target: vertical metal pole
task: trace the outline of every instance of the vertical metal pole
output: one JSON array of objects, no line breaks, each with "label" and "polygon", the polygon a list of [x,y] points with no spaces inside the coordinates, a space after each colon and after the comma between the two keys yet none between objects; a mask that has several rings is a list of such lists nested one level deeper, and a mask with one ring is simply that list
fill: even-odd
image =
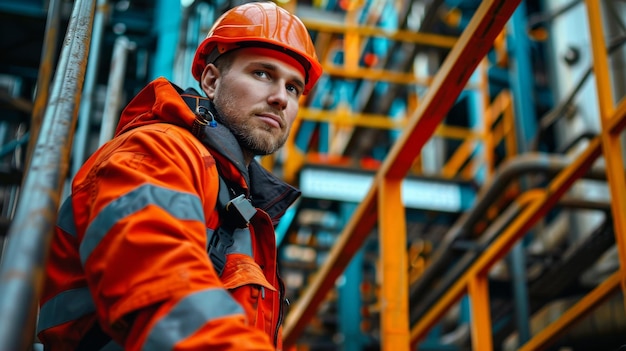
[{"label": "vertical metal pole", "polygon": [[122,95],[124,83],[124,77],[126,70],[126,65],[128,52],[133,46],[126,37],[120,36],[115,41],[108,84],[105,104],[100,131],[99,146],[110,140],[113,136],[118,121],[122,103]]},{"label": "vertical metal pole", "polygon": [[[33,151],[41,125],[46,103],[47,104],[49,88],[53,70],[52,67],[54,65],[57,51],[58,35],[59,29],[61,1],[55,0],[50,0],[48,10],[44,41],[43,43],[41,59],[39,67],[36,94],[34,105],[31,118],[29,143],[27,149],[27,160],[31,159]],[[28,161],[26,166],[28,168]]]},{"label": "vertical metal pole", "polygon": [[104,29],[108,12],[108,5],[107,0],[97,0],[97,5],[94,18],[93,33],[91,41],[89,61],[87,65],[87,69],[80,107],[78,121],[72,154],[72,159],[71,176],[73,177],[79,170],[86,158],[86,153],[88,149],[87,143],[91,124],[91,119],[93,107],[94,89],[97,81],[100,64],[100,53]]},{"label": "vertical metal pole", "polygon": [[610,130],[615,118],[615,99],[612,87],[611,74],[608,64],[609,60],[603,26],[601,5],[598,1],[586,0],[587,10],[593,53],[593,64],[602,128],[602,142],[603,154],[607,170],[607,177],[611,194],[611,207],[613,218],[616,243],[620,260],[621,282],[622,291],[626,300],[626,220],[624,216],[626,209],[626,183],[624,179],[624,156],[620,139],[623,127],[618,130]]},{"label": "vertical metal pole", "polygon": [[[526,14],[524,6],[519,6],[513,14],[510,22],[510,35],[508,39],[513,51],[513,60],[511,72],[511,83],[513,96],[518,146],[518,152],[522,153],[530,151],[528,146],[537,131],[536,115],[533,109],[535,105],[533,97],[534,83],[530,58],[530,45],[526,30]],[[513,247],[508,258],[509,267],[513,273],[512,278],[516,323],[519,337],[518,341],[521,346],[531,338],[530,327],[530,317],[528,297],[525,256],[523,245],[524,241],[520,240]],[[527,185],[522,179],[522,187],[527,189]]]},{"label": "vertical metal pole", "polygon": [[381,179],[381,185],[378,197],[379,219],[379,237],[381,256],[382,271],[381,292],[381,350],[388,351],[408,350],[410,345],[408,301],[408,264],[406,238],[406,218],[401,191],[402,179],[387,177]]},{"label": "vertical metal pole", "polygon": [[172,80],[174,65],[175,53],[177,46],[180,24],[182,13],[180,1],[162,0],[157,0],[155,6],[156,14],[154,34],[157,39],[157,44],[151,76],[154,78],[162,76]]},{"label": "vertical metal pole", "polygon": [[[362,282],[363,248],[354,255],[343,275],[344,277],[343,282],[338,288],[338,306],[339,328],[343,336],[342,351],[362,351],[364,338],[361,329],[361,310],[362,300],[360,287]],[[342,222],[346,223],[354,212],[357,204],[349,203],[343,203],[340,207]]]},{"label": "vertical metal pole", "polygon": [[45,112],[42,127],[34,149],[33,155],[16,212],[9,231],[6,255],[0,265],[0,346],[0,350],[27,350],[33,343],[37,311],[37,305],[41,292],[43,277],[43,267],[49,248],[51,236],[60,199],[60,187],[67,173],[72,135],[76,120],[78,103],[80,98],[91,34],[95,0],[77,0],[70,19],[47,108]]}]

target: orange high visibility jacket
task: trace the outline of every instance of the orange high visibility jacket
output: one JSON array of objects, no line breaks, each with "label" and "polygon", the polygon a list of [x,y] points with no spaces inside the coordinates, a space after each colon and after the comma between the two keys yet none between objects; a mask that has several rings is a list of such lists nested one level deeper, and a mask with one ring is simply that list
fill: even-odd
[{"label": "orange high visibility jacket", "polygon": [[[190,131],[196,116],[193,111],[203,99],[195,94],[182,91],[161,77],[152,82],[135,97],[123,112],[114,138],[93,154],[77,174],[72,184],[71,194],[61,207],[46,268],[46,280],[40,306],[38,335],[48,351],[73,350],[85,339],[92,337],[95,324],[112,339],[101,350],[267,350],[282,349],[281,332],[283,285],[277,273],[276,250],[274,227],[281,216],[299,195],[298,191],[266,171],[255,160],[246,168],[239,145],[233,136],[224,126],[206,127],[194,136]],[[248,227],[233,232],[234,244],[228,249],[224,271],[219,277],[207,255],[208,241],[222,221],[216,208],[219,183],[218,169],[223,179],[245,193],[257,210]]]}]

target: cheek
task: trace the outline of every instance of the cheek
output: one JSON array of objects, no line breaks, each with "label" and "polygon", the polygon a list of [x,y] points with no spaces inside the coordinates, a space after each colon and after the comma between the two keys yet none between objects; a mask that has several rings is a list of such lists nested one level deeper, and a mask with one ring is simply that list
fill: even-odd
[{"label": "cheek", "polygon": [[299,110],[299,106],[297,105],[294,107],[288,107],[286,111],[285,112],[285,117],[288,124],[290,126],[292,125],[296,118]]}]

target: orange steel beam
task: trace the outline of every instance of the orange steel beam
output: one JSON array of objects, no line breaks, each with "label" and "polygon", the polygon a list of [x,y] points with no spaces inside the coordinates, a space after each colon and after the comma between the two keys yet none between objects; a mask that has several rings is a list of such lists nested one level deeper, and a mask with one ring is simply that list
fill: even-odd
[{"label": "orange steel beam", "polygon": [[350,25],[324,22],[305,18],[301,18],[303,22],[309,30],[327,33],[333,33],[342,34],[351,33],[366,37],[378,37],[403,42],[420,44],[432,47],[451,48],[456,44],[458,38],[456,37],[402,30],[389,31],[380,27]]},{"label": "orange steel beam", "polygon": [[544,350],[560,337],[566,330],[580,320],[580,318],[588,314],[596,306],[602,302],[618,289],[621,277],[621,273],[617,271],[584,297],[571,307],[560,317],[555,321],[543,329],[519,349],[519,351],[535,351]]},{"label": "orange steel beam", "polygon": [[514,113],[512,104],[509,104],[503,113],[502,126],[506,138],[505,143],[506,156],[505,160],[516,155],[517,153],[517,141],[515,131]]},{"label": "orange steel beam", "polygon": [[[396,143],[378,173],[394,179],[403,179],[426,142],[433,134],[438,124],[442,121],[481,60],[486,54],[521,0],[484,0],[481,4],[456,44],[446,58],[442,66],[434,78],[433,82],[424,99],[410,120],[408,127]],[[382,177],[377,176],[370,190],[338,238],[326,262],[320,269],[309,286],[303,293],[287,317],[284,328],[284,339],[285,347],[292,346],[336,280],[343,271],[376,223],[377,219],[377,193]]]},{"label": "orange steel beam", "polygon": [[468,281],[468,292],[470,296],[471,312],[471,332],[472,350],[490,351],[493,350],[489,295],[489,289],[487,275],[477,275]]},{"label": "orange steel beam", "polygon": [[494,264],[505,256],[518,239],[522,237],[526,232],[556,204],[561,197],[571,186],[577,180],[589,169],[601,153],[601,141],[599,136],[591,140],[586,150],[567,167],[558,174],[544,190],[530,190],[539,194],[515,219],[505,230],[485,251],[451,289],[444,294],[438,303],[433,306],[411,331],[412,344],[421,339],[425,334],[462,295],[466,291],[469,280],[478,275],[486,275]]},{"label": "orange steel beam", "polygon": [[[374,128],[381,129],[391,129],[400,130],[406,128],[409,119],[403,118],[399,118],[395,119],[391,116],[379,114],[355,113],[342,109],[326,110],[301,107],[298,116],[299,120],[323,122],[338,126],[353,126]],[[435,131],[434,135],[451,139],[480,139],[483,135],[468,128],[440,124]],[[294,124],[293,130],[297,130],[300,126]]]},{"label": "orange steel beam", "polygon": [[614,115],[607,121],[606,126],[607,131],[612,134],[618,134],[622,132],[626,127],[626,118],[623,117],[626,116],[626,104],[623,99],[616,108]]},{"label": "orange steel beam", "polygon": [[480,62],[492,46],[494,40],[500,32],[520,2],[519,0],[493,0],[491,1],[482,1],[469,24],[460,37],[459,42],[451,51],[436,75],[430,88],[414,115],[410,119],[406,132],[402,134],[390,152],[385,161],[382,172],[393,177],[403,178],[406,174],[415,158],[423,146],[432,135],[436,127],[442,120],[456,100],[459,94]]},{"label": "orange steel beam", "polygon": [[[359,59],[362,50],[361,45],[361,37],[353,30],[349,30],[344,33],[343,47],[344,57],[344,65],[347,70],[357,70],[359,63]],[[356,10],[356,6],[350,6],[345,16],[345,21],[348,28],[355,28],[358,24],[358,14]],[[350,2],[350,4],[354,4],[354,2]]]},{"label": "orange steel beam", "polygon": [[[414,84],[418,86],[422,86],[427,87],[433,79],[430,77],[421,77],[417,76],[412,72],[404,72],[373,68],[356,67],[348,69],[346,65],[324,64],[324,73],[330,76],[346,78],[347,79],[360,79],[380,81],[402,84]],[[472,88],[472,86],[467,87]]]},{"label": "orange steel beam", "polygon": [[408,287],[408,266],[406,238],[406,223],[404,218],[398,220],[398,214],[405,214],[405,209],[402,203],[402,180],[396,179],[382,179],[379,194],[379,204],[380,224],[379,239],[381,256],[382,272],[380,304],[381,308],[381,350],[408,350],[410,337],[409,331]]},{"label": "orange steel beam", "polygon": [[608,66],[608,55],[605,43],[600,3],[592,0],[586,0],[588,19],[592,39],[593,63],[598,100],[600,118],[602,125],[601,137],[602,137],[608,184],[611,192],[611,208],[613,216],[614,232],[622,273],[622,290],[626,293],[626,237],[626,220],[623,215],[626,211],[626,183],[624,177],[624,164],[620,137],[621,129],[613,130],[615,110],[610,74]]},{"label": "orange steel beam", "polygon": [[442,168],[440,174],[445,178],[451,178],[457,175],[460,171],[463,165],[465,165],[470,158],[473,152],[477,146],[476,140],[466,139],[457,149],[454,153]]}]

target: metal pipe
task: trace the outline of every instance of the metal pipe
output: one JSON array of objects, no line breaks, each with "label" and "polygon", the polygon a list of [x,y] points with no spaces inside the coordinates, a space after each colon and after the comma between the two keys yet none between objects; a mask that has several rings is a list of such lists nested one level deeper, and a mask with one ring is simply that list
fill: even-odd
[{"label": "metal pipe", "polygon": [[529,17],[527,26],[529,29],[533,29],[545,24],[546,22],[550,22],[559,16],[563,15],[582,2],[581,0],[574,0],[569,3],[565,4],[553,11],[545,13],[539,13],[541,14]]},{"label": "metal pipe", "polygon": [[449,308],[453,304],[459,300],[466,291],[469,281],[479,275],[486,276],[493,267],[525,233],[529,230],[554,207],[564,193],[589,170],[591,166],[601,154],[601,142],[600,137],[592,140],[587,148],[552,180],[544,189],[536,189],[526,192],[524,199],[528,198],[530,200],[523,210],[513,221],[478,258],[465,274],[449,289],[442,295],[438,301],[417,324],[412,330],[412,344],[423,338],[426,334]]},{"label": "metal pipe", "polygon": [[43,267],[49,248],[55,218],[60,201],[60,188],[68,170],[70,147],[78,109],[92,29],[95,0],[79,0],[75,1],[53,83],[48,105],[45,111],[42,127],[34,149],[29,171],[25,179],[23,190],[8,236],[5,259],[0,263],[0,345],[0,350],[26,350],[32,345],[36,322],[37,304],[43,284]]},{"label": "metal pipe", "polygon": [[103,111],[102,124],[100,129],[99,146],[110,140],[114,134],[122,104],[122,96],[128,52],[133,46],[126,36],[120,36],[115,41],[111,63],[110,73],[108,82],[105,106]]},{"label": "metal pipe", "polygon": [[[525,173],[540,173],[554,174],[566,168],[571,162],[570,158],[533,154],[524,154],[508,162],[496,173],[491,184],[485,187],[486,191],[478,195],[476,203],[472,210],[462,215],[449,230],[433,255],[432,261],[418,281],[410,287],[410,301],[420,301],[433,282],[441,276],[441,272],[447,269],[454,258],[455,254],[452,247],[457,240],[467,237],[475,224],[481,219],[488,208],[512,180]],[[603,169],[593,168],[584,177],[594,179],[604,179],[604,173]],[[411,302],[412,306],[418,302]]]},{"label": "metal pipe", "polygon": [[[542,275],[528,284],[528,290],[531,298],[529,312],[533,315],[545,306],[547,301],[553,301],[564,296],[567,291],[579,278],[591,266],[611,247],[615,244],[614,232],[611,223],[609,203],[596,203],[578,199],[565,199],[559,202],[560,206],[598,210],[607,213],[606,220],[588,236],[581,241],[570,245],[561,256],[561,260],[547,267]],[[500,328],[494,335],[494,342],[500,345],[514,330],[512,323],[504,318],[504,322],[500,323]],[[506,306],[499,311],[500,316],[506,315],[510,312]]]},{"label": "metal pipe", "polygon": [[[568,110],[573,108],[575,98],[585,85],[588,78],[593,74],[593,66],[590,65],[585,72],[576,82],[573,89],[569,92],[563,100],[557,104],[557,106],[541,117],[538,132],[534,138],[530,143],[530,150],[537,150],[539,141],[547,130],[561,118],[570,114]],[[618,36],[610,40],[607,47],[608,54],[615,52],[619,49],[626,43],[626,36]]]},{"label": "metal pipe", "polygon": [[38,74],[36,95],[32,112],[30,128],[30,138],[27,149],[27,160],[31,160],[39,131],[41,126],[46,104],[48,99],[49,88],[53,70],[52,67],[54,65],[57,52],[58,34],[59,30],[61,1],[51,0],[49,3],[45,33],[45,37],[43,43],[41,59]]},{"label": "metal pipe", "polygon": [[72,154],[72,159],[71,176],[73,177],[79,170],[86,158],[88,136],[91,125],[92,107],[94,95],[94,89],[97,81],[100,64],[100,52],[102,45],[102,41],[108,8],[107,0],[97,0],[97,5],[94,18],[93,31],[90,48],[90,57],[87,68],[80,107],[78,121]]},{"label": "metal pipe", "polygon": [[417,323],[422,316],[435,304],[442,294],[440,293],[450,287],[456,280],[462,276],[465,272],[475,261],[479,253],[483,252],[496,238],[503,228],[506,228],[523,209],[522,204],[514,201],[487,229],[471,249],[459,258],[457,262],[452,269],[448,269],[446,274],[440,276],[441,282],[435,289],[430,289],[428,295],[424,296],[420,296],[419,304],[414,301],[410,304],[411,308],[410,320],[412,325]]},{"label": "metal pipe", "polygon": [[514,245],[507,259],[508,266],[511,273],[511,278],[513,290],[514,311],[515,321],[517,327],[518,337],[518,341],[521,345],[526,342],[531,338],[530,321],[530,312],[529,305],[530,305],[528,293],[526,267],[526,257],[524,252],[524,248],[521,241]]}]

